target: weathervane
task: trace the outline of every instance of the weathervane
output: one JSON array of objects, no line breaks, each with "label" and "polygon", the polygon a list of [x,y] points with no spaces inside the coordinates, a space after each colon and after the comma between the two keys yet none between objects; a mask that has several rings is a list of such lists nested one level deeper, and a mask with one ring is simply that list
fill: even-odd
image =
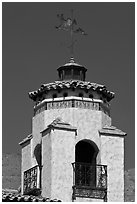
[{"label": "weathervane", "polygon": [[79,33],[83,35],[87,35],[87,33],[85,33],[85,32],[82,28],[78,27],[75,29],[74,30],[74,26],[77,26],[77,22],[73,17],[73,10],[71,10],[71,18],[67,18],[67,19],[64,18],[64,14],[58,14],[57,17],[58,17],[60,21],[60,25],[55,27],[57,28],[56,29],[70,32],[71,41],[70,50],[71,57],[73,58],[74,52],[74,46],[75,42],[73,38],[73,34],[75,33]]}]

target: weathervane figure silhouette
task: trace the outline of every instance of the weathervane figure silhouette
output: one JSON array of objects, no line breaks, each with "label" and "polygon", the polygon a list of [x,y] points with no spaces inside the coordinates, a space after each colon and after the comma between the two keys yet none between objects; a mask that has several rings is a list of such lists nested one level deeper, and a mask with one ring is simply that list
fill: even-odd
[{"label": "weathervane figure silhouette", "polygon": [[58,17],[60,21],[60,25],[59,26],[55,26],[56,29],[70,32],[71,43],[70,48],[70,52],[71,58],[73,58],[74,52],[74,45],[75,43],[73,35],[76,33],[79,33],[85,36],[88,34],[82,29],[83,28],[78,27],[74,29],[74,26],[77,26],[77,22],[73,17],[73,10],[71,10],[71,18],[67,18],[67,19],[64,18],[64,14],[57,14],[57,18]]}]

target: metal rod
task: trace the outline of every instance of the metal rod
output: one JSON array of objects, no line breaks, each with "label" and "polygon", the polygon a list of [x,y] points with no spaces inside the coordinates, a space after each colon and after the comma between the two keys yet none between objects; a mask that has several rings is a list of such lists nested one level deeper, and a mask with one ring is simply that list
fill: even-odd
[{"label": "metal rod", "polygon": [[72,22],[70,31],[71,37],[71,50],[70,48],[71,52],[70,54],[71,56],[73,59],[74,52],[74,48],[73,35],[73,8],[71,11],[71,18]]}]

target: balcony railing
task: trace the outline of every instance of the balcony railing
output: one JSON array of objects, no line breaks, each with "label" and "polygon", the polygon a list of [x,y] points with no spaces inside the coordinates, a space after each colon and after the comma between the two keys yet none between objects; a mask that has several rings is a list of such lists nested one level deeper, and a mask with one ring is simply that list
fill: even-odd
[{"label": "balcony railing", "polygon": [[29,194],[36,195],[40,194],[40,170],[38,165],[34,167],[29,169],[28,170],[24,172],[24,186],[23,193],[25,194]]},{"label": "balcony railing", "polygon": [[88,163],[81,163],[77,162],[72,164],[73,166],[73,197],[84,197],[101,198],[105,198],[107,189],[107,166],[105,165],[98,165],[94,166]]}]

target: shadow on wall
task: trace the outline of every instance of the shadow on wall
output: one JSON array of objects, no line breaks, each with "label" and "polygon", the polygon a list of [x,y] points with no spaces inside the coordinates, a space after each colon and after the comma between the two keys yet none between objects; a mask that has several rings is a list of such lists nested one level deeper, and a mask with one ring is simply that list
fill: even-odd
[{"label": "shadow on wall", "polygon": [[42,164],[42,157],[41,153],[42,147],[41,143],[39,144],[37,144],[34,150],[34,155],[39,166],[40,168]]}]

